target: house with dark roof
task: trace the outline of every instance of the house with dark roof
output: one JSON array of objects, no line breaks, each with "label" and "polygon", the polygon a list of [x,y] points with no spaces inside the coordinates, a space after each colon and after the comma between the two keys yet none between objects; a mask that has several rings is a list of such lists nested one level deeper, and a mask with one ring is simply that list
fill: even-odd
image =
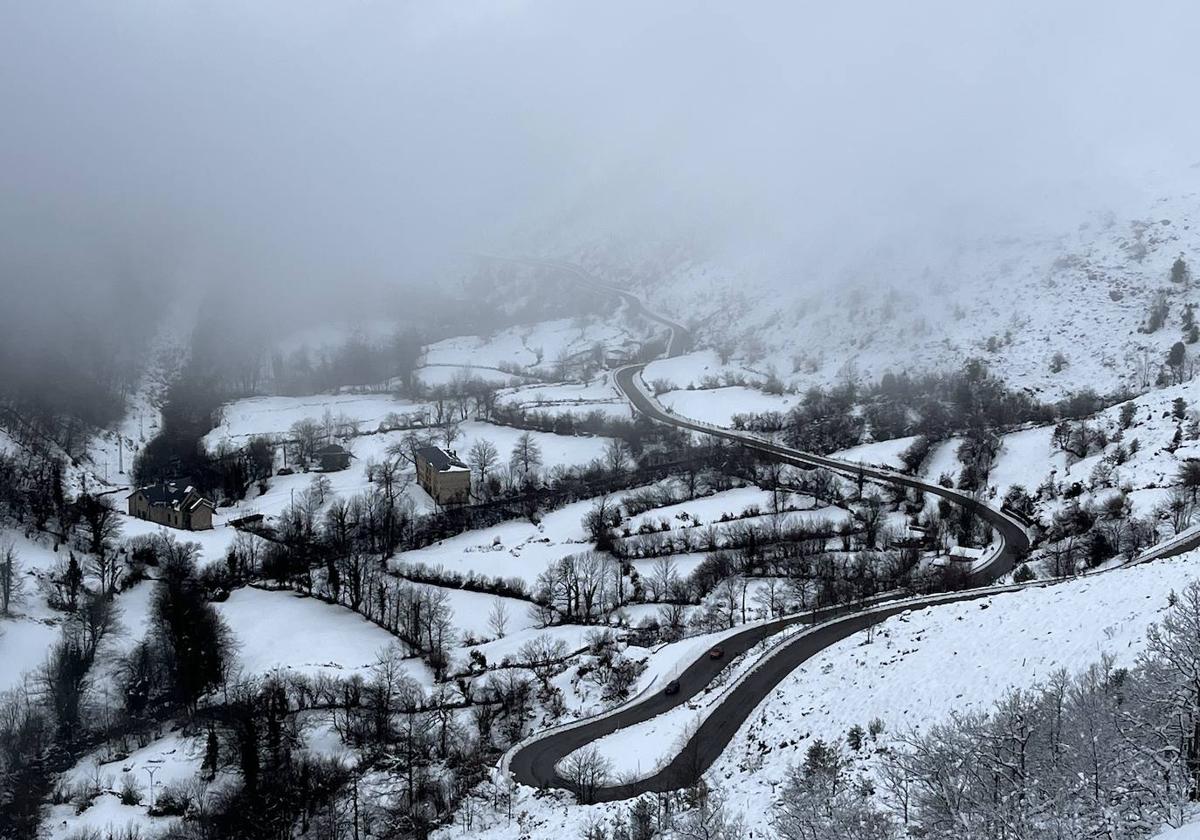
[{"label": "house with dark roof", "polygon": [[470,495],[470,471],[466,464],[459,459],[453,450],[448,451],[437,447],[430,446],[417,449],[415,455],[418,484],[441,506],[468,503]]},{"label": "house with dark roof", "polygon": [[335,443],[330,443],[316,450],[315,457],[319,462],[321,470],[327,472],[340,471],[348,468],[352,455],[345,447]]},{"label": "house with dark roof", "polygon": [[170,527],[186,530],[206,530],[212,528],[215,505],[185,479],[173,479],[136,489],[128,498],[128,515]]}]

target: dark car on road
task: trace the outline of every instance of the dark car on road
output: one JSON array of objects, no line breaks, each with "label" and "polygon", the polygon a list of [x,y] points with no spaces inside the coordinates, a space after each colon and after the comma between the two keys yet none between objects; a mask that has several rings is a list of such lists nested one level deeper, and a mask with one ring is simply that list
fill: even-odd
[{"label": "dark car on road", "polygon": [[672,695],[677,694],[680,690],[680,686],[678,680],[672,680],[664,687],[664,695]]},{"label": "dark car on road", "polygon": [[709,658],[713,660],[717,660],[723,658],[724,654],[723,648],[719,647],[713,647],[709,652]]}]

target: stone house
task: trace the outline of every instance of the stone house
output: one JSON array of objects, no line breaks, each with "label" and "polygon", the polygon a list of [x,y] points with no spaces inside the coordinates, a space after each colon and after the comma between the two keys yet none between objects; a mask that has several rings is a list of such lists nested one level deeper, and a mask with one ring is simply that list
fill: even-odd
[{"label": "stone house", "polygon": [[169,527],[192,531],[212,529],[213,525],[214,504],[184,479],[174,479],[139,488],[128,497],[128,515]]},{"label": "stone house", "polygon": [[437,447],[430,446],[416,449],[416,470],[418,483],[440,506],[466,504],[470,497],[470,471],[466,464],[461,461],[453,450],[447,451]]}]

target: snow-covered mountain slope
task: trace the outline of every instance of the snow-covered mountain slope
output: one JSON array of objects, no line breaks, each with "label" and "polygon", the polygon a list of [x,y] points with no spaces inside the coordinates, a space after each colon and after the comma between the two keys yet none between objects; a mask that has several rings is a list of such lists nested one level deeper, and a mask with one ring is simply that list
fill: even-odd
[{"label": "snow-covered mountain slope", "polygon": [[[717,257],[698,258],[694,251],[666,246],[637,262],[609,246],[588,250],[579,258],[600,275],[638,290],[654,306],[694,324],[700,344],[720,349],[724,358],[764,374],[771,370],[793,387],[839,382],[850,375],[873,381],[886,372],[957,369],[967,357],[981,357],[1003,378],[1048,400],[1087,386],[1103,393],[1123,388],[1141,391],[1148,385],[1145,359],[1152,363],[1151,380],[1171,345],[1182,337],[1181,318],[1186,304],[1200,302],[1200,282],[1171,283],[1171,267],[1178,256],[1200,269],[1200,169],[1190,169],[1148,189],[1145,198],[1079,219],[1077,225],[1017,236],[998,229],[986,237],[934,247],[909,239],[872,247],[868,241],[856,261],[833,269],[794,264],[749,267]],[[1163,327],[1145,333],[1151,307],[1163,291],[1169,308]]]},{"label": "snow-covered mountain slope", "polygon": [[882,624],[871,639],[860,633],[826,650],[793,672],[760,704],[712,771],[740,799],[757,803],[755,811],[761,815],[788,766],[799,761],[814,738],[843,743],[848,730],[856,724],[865,728],[874,718],[884,721],[882,740],[948,720],[951,714],[987,710],[1007,689],[1044,683],[1058,668],[1074,673],[1109,654],[1119,666],[1130,666],[1144,646],[1146,630],[1167,609],[1170,596],[1200,575],[1200,551],[1177,558],[1083,578],[1057,585],[896,616]]}]

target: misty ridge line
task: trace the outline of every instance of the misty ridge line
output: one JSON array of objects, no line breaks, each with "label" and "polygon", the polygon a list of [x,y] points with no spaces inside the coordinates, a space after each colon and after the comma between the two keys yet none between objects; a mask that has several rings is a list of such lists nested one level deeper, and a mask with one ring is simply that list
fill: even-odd
[{"label": "misty ridge line", "polygon": [[[10,117],[0,143],[6,174],[0,217],[19,226],[5,250],[39,232],[51,252],[80,250],[69,279],[52,281],[67,295],[86,285],[116,289],[120,283],[94,267],[106,254],[133,254],[127,273],[191,285],[221,283],[284,298],[330,286],[415,288],[443,281],[446,255],[490,244],[566,254],[615,234],[651,250],[661,238],[698,237],[712,254],[811,269],[818,285],[879,243],[954,239],[1026,227],[1036,217],[1072,224],[1081,208],[1121,200],[1141,187],[1142,172],[1193,162],[1178,154],[1198,132],[1194,117],[1178,113],[1170,81],[1195,77],[1191,52],[1173,49],[1195,12],[1176,5],[1141,12],[1157,39],[1139,49],[1126,27],[1081,3],[1017,6],[984,14],[943,2],[901,12],[878,3],[869,13],[768,4],[751,11],[702,6],[692,14],[628,3],[587,6],[532,3],[507,8],[312,4],[265,3],[253,11],[222,3],[203,9],[126,7],[88,2],[67,16],[35,4],[9,4],[0,14],[4,63],[0,94]],[[1169,143],[1152,128],[1172,113]]]}]

